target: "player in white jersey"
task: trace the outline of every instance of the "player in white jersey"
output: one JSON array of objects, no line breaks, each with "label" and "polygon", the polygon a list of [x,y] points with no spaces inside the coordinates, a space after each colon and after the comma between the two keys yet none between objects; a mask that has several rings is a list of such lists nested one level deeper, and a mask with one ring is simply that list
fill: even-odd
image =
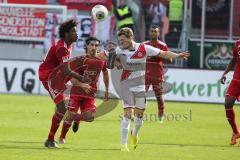
[{"label": "player in white jersey", "polygon": [[124,115],[121,124],[121,151],[129,151],[127,144],[127,139],[130,126],[130,121],[132,113],[134,113],[134,123],[133,128],[131,131],[131,137],[134,149],[137,147],[138,137],[138,132],[142,125],[143,121],[143,116],[146,104],[145,87],[145,68],[146,60],[147,56],[158,56],[164,59],[174,59],[178,58],[187,59],[189,56],[188,52],[184,52],[177,54],[173,52],[169,51],[164,51],[142,43],[136,43],[134,40],[134,36],[132,30],[129,28],[123,28],[118,31],[118,35],[119,47],[116,48],[116,57],[115,66],[123,68],[120,85],[121,91],[121,98],[123,99],[123,103]]}]

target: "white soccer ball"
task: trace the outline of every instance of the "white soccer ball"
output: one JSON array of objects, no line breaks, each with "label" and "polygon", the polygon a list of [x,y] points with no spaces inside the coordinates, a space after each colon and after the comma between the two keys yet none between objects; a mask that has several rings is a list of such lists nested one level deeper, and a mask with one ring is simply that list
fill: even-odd
[{"label": "white soccer ball", "polygon": [[98,22],[105,20],[108,15],[108,11],[106,7],[102,5],[96,5],[92,8],[91,12],[93,19]]}]

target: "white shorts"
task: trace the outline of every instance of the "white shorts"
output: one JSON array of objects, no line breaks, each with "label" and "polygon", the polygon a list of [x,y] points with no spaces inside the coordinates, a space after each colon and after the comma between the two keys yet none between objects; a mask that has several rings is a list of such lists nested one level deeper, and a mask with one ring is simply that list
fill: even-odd
[{"label": "white shorts", "polygon": [[121,93],[121,97],[123,100],[123,108],[135,107],[141,109],[145,109],[146,105],[146,95],[145,88],[138,91],[133,89],[135,86],[135,88],[137,87],[128,82],[130,81],[121,81],[120,83]]}]

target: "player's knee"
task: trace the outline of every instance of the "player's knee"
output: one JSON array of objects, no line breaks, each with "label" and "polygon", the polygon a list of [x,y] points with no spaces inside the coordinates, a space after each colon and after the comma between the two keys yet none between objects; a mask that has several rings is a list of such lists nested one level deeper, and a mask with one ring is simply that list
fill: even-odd
[{"label": "player's knee", "polygon": [[143,111],[141,112],[134,112],[134,117],[143,118],[144,111],[143,113]]},{"label": "player's knee", "polygon": [[95,114],[93,112],[89,111],[89,112],[84,113],[84,120],[87,122],[93,122],[95,118]]},{"label": "player's knee", "polygon": [[230,97],[226,97],[225,100],[225,108],[232,108],[235,102],[235,98]]},{"label": "player's knee", "polygon": [[125,108],[124,111],[124,117],[131,119],[133,109],[131,108]]},{"label": "player's knee", "polygon": [[157,96],[156,99],[157,97],[157,101],[158,103],[163,105],[164,104],[164,100],[163,100],[162,96]]},{"label": "player's knee", "polygon": [[85,121],[88,122],[93,122],[95,118],[94,116],[88,116]]},{"label": "player's knee", "polygon": [[63,114],[65,114],[67,110],[66,106],[64,101],[61,102],[56,105],[57,111]]},{"label": "player's knee", "polygon": [[225,108],[232,108],[233,106],[233,104],[229,102],[225,102]]}]

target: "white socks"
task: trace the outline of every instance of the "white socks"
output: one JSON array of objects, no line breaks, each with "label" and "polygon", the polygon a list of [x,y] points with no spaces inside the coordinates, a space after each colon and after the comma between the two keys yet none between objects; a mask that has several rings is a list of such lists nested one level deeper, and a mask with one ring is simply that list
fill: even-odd
[{"label": "white socks", "polygon": [[137,136],[138,132],[141,127],[143,123],[143,118],[141,118],[134,116],[134,124],[132,132],[132,134],[135,138]]},{"label": "white socks", "polygon": [[127,144],[128,134],[130,126],[130,119],[129,119],[125,117],[123,117],[121,124],[121,144]]},{"label": "white socks", "polygon": [[[127,144],[128,134],[130,126],[130,119],[129,119],[125,117],[123,117],[121,124],[121,144]],[[136,137],[143,123],[143,118],[135,117],[134,115],[134,121],[132,133],[133,136]]]}]

